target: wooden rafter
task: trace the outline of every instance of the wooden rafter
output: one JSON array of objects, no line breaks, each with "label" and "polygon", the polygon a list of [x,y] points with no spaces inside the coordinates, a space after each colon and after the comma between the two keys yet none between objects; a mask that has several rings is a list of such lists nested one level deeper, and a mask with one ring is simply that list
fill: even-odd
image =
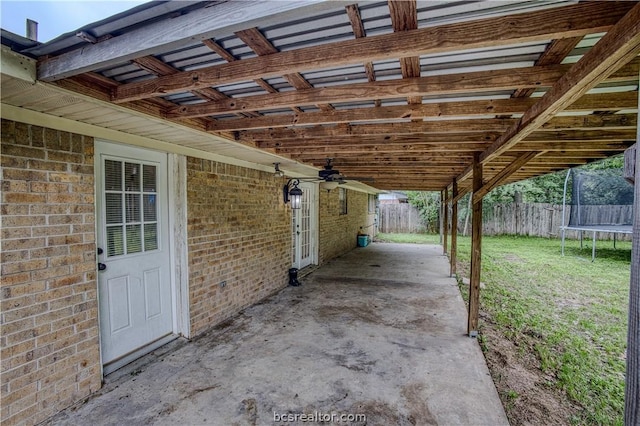
[{"label": "wooden rafter", "polygon": [[[491,18],[368,37],[326,44],[228,63],[146,81],[125,84],[114,90],[113,101],[122,102],[255,79],[279,76],[284,74],[309,70],[322,66],[335,66],[356,64],[371,60],[390,59],[432,53],[441,53],[464,49],[488,47],[561,38],[582,36],[590,33],[606,31],[620,19],[632,6],[624,2],[594,2],[504,17]],[[66,74],[64,69],[74,68],[59,59],[51,58],[41,64],[39,77],[47,79]]]},{"label": "wooden rafter", "polygon": [[[264,37],[264,36],[256,27],[245,30],[239,31],[235,33],[242,41],[256,53],[261,56],[278,53],[278,51],[272,43]],[[313,86],[298,72],[294,73],[285,74],[282,76],[293,88],[300,90],[313,88]],[[333,110],[333,107],[329,104],[321,104],[317,106],[323,111]]]},{"label": "wooden rafter", "polygon": [[[516,119],[497,119],[482,118],[478,119],[468,119],[389,123],[352,125],[348,124],[329,126],[318,126],[302,128],[278,129],[243,131],[238,132],[237,140],[264,140],[281,141],[291,139],[307,139],[350,136],[355,137],[366,135],[398,135],[452,133],[470,133],[483,131],[490,132],[502,132],[507,130],[509,126],[516,122]],[[637,123],[637,114],[627,114],[574,116],[555,117],[540,127],[540,131],[559,131],[594,130],[598,129],[611,130],[625,130],[635,131]]]},{"label": "wooden rafter", "polygon": [[[220,56],[222,58],[228,62],[233,62],[237,60],[237,59],[223,47],[213,39],[207,39],[203,40],[203,44]],[[276,89],[263,79],[257,78],[252,81],[269,93],[275,93],[279,92]],[[295,112],[300,112],[302,111],[295,107],[291,109]]]},{"label": "wooden rafter", "polygon": [[530,151],[522,154],[498,173],[492,177],[489,181],[485,183],[478,189],[474,189],[473,198],[473,204],[478,203],[482,198],[516,172],[533,159],[543,153],[540,152]]},{"label": "wooden rafter", "polygon": [[[634,4],[633,8],[591,49],[575,64],[571,68],[542,98],[526,111],[520,120],[509,128],[505,133],[481,154],[480,161],[487,162],[518,144],[555,115],[577,100],[589,90],[601,82],[609,75],[635,58],[640,52],[640,4]],[[461,181],[467,179],[472,173],[470,165],[457,180]]]},{"label": "wooden rafter", "polygon": [[[356,39],[366,37],[366,32],[360,14],[359,9],[357,4],[353,4],[351,5],[347,5],[345,8],[353,30],[354,35]],[[374,66],[372,61],[366,61],[364,64],[365,72],[370,83],[376,80],[375,71]],[[381,106],[381,99],[374,99],[374,104],[377,108]]]},{"label": "wooden rafter", "polygon": [[[553,40],[535,63],[536,66],[540,66],[561,64],[566,57],[582,39],[582,37],[572,37]],[[512,96],[513,97],[529,97],[534,93],[535,89],[529,88],[522,88],[516,90]]]},{"label": "wooden rafter", "polygon": [[[192,37],[184,52],[203,52],[200,42],[228,63],[201,67],[206,62],[175,61],[189,65],[189,71],[181,71],[157,58],[171,58],[172,41],[154,57],[146,47],[137,51],[146,53],[126,59],[159,77],[133,83],[105,82],[88,74],[57,82],[62,86],[200,130],[204,129],[238,143],[320,168],[329,156],[346,176],[375,176],[375,186],[382,189],[396,188],[445,190],[458,177],[459,194],[471,189],[471,181],[462,179],[478,154],[486,180],[483,188],[581,164],[621,152],[633,142],[637,121],[637,95],[628,88],[637,85],[640,61],[637,57],[606,77],[598,91],[577,93],[561,106],[568,111],[586,112],[590,115],[557,115],[554,108],[541,112],[548,117],[516,137],[518,142],[498,147],[495,154],[487,154],[546,99],[529,96],[535,91],[552,90],[577,66],[561,63],[584,36],[619,28],[619,20],[634,7],[628,2],[589,2],[517,12],[503,16],[418,27],[416,0],[388,1],[389,19],[383,28],[369,18],[370,11],[355,4],[331,8],[331,28],[339,28],[338,39],[307,38],[312,25],[290,38],[289,28],[271,27],[263,21],[244,21],[242,25],[226,26],[227,31]],[[473,48],[505,49],[508,64],[526,64],[543,42],[548,46],[532,66],[504,70],[494,61],[476,55]],[[226,39],[233,33],[259,56],[246,59],[236,58],[221,40]],[[284,77],[296,91],[281,91],[267,82],[268,77]],[[230,98],[216,88],[237,84],[242,95]],[[420,56],[434,56],[425,77],[420,77]],[[336,68],[352,64],[357,66],[340,81],[334,76]],[[186,95],[188,101],[176,106],[164,97],[172,93]],[[58,60],[51,58],[42,60],[42,73]],[[307,81],[301,73],[310,70],[319,78]],[[618,85],[624,93],[598,93]],[[278,52],[281,41],[287,39],[287,49]],[[321,108],[303,112],[303,107],[316,105]],[[380,107],[382,100],[393,102],[394,106]],[[188,91],[203,100],[193,103]],[[252,81],[265,91],[261,95],[253,84],[244,84]],[[120,63],[105,61],[115,67],[121,66],[123,55]],[[87,49],[90,55],[101,43]],[[396,104],[406,98],[408,105]],[[456,72],[446,72],[451,65]],[[611,63],[602,66],[610,71]],[[380,59],[381,67],[373,69]]]},{"label": "wooden rafter", "polygon": [[480,161],[485,162],[490,159],[509,149],[545,123],[555,114],[564,109],[602,81],[610,74],[630,61],[640,53],[640,4],[636,4],[632,10],[627,14],[552,87],[533,107],[526,111],[522,118],[515,124],[498,140],[480,156]]},{"label": "wooden rafter", "polygon": [[[417,9],[416,0],[388,0],[388,4],[393,28],[395,32],[415,30],[418,28]],[[403,79],[420,77],[421,73],[420,64],[420,58],[417,56],[399,58]],[[422,96],[411,96],[407,99],[409,104],[422,104]]]},{"label": "wooden rafter", "polygon": [[[522,98],[520,99],[501,99],[470,101],[460,101],[433,103],[414,106],[392,106],[376,108],[362,108],[334,111],[328,113],[310,112],[293,115],[272,115],[265,117],[246,119],[227,119],[210,123],[208,131],[227,131],[316,125],[323,124],[349,123],[397,120],[436,117],[459,116],[465,117],[484,116],[492,113],[502,115],[521,114],[535,103],[537,99]],[[591,111],[595,108],[614,110],[637,108],[637,95],[631,92],[607,94],[594,94],[586,95],[567,108],[568,111]]]},{"label": "wooden rafter", "polygon": [[[167,111],[167,117],[176,118],[189,118],[233,113],[237,112],[267,110],[293,106],[312,105],[319,103],[336,103],[369,100],[375,97],[383,99],[394,99],[405,96],[432,96],[462,94],[468,95],[505,90],[512,90],[519,87],[551,87],[572,67],[568,65],[554,65],[556,66],[534,67],[487,71],[480,71],[397,80],[389,80],[309,89],[273,94],[251,96],[225,101],[215,101],[192,105],[178,106]],[[605,80],[610,83],[636,81],[640,62],[635,61],[612,75]]]},{"label": "wooden rafter", "polygon": [[[144,56],[146,57],[137,58],[132,61],[141,68],[158,76],[173,75],[179,72],[179,70],[152,56]],[[194,90],[193,94],[206,101],[213,101],[226,100],[230,99],[229,97],[215,89],[211,88],[203,88],[198,90]],[[253,112],[239,113],[238,115],[246,117],[255,117],[260,116],[260,114]]]}]

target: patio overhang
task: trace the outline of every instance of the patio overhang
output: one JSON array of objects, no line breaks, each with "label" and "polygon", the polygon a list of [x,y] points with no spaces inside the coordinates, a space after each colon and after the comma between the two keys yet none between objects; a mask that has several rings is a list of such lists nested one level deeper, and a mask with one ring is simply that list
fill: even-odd
[{"label": "patio overhang", "polygon": [[[292,166],[321,167],[329,156],[344,175],[379,189],[444,190],[456,180],[460,195],[470,191],[473,157],[479,154],[486,180],[496,185],[540,175],[620,153],[636,140],[639,55],[636,2],[483,2],[464,5],[453,3],[307,1],[303,2],[175,2],[146,4],[43,44],[27,47],[20,52],[38,59],[37,79],[140,116],[187,128],[199,135],[201,149],[215,151],[225,142],[270,154],[264,164],[270,167],[274,154]],[[53,115],[86,122],[96,119],[64,105],[46,110]],[[598,41],[608,32],[616,31],[609,39],[625,39],[616,47]],[[117,129],[125,117],[100,121],[100,126]],[[128,132],[143,134],[143,130],[129,125]],[[38,110],[38,101],[23,107]]]}]

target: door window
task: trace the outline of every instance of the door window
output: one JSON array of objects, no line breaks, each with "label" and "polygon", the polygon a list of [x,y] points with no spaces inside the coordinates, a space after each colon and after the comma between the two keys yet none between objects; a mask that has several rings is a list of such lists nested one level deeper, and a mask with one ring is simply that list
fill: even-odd
[{"label": "door window", "polygon": [[106,253],[108,257],[152,251],[159,249],[158,230],[157,175],[157,166],[140,162],[122,161],[111,159],[105,159],[104,168],[105,198],[106,228]]}]

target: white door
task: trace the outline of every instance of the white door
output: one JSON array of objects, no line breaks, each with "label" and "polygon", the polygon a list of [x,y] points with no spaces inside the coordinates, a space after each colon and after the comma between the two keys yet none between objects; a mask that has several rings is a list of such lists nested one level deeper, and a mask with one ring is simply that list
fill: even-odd
[{"label": "white door", "polygon": [[317,221],[316,217],[317,213],[317,186],[312,183],[302,183],[299,185],[303,192],[301,203],[301,208],[293,210],[292,232],[293,238],[293,266],[300,269],[315,263],[316,253],[316,249]]},{"label": "white door", "polygon": [[101,348],[103,364],[108,364],[155,342],[173,332],[173,302],[170,274],[167,162],[167,154],[101,142],[96,144],[96,163],[98,259],[99,265],[98,280]]}]

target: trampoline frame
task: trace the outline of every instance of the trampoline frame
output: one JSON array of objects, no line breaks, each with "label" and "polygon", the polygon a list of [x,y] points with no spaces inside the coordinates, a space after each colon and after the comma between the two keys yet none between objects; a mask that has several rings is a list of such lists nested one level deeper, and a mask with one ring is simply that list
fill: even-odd
[{"label": "trampoline frame", "polygon": [[560,226],[561,234],[561,250],[562,256],[564,256],[565,242],[565,232],[568,230],[580,231],[580,248],[583,249],[583,238],[584,232],[592,232],[592,263],[595,259],[596,251],[596,232],[602,232],[613,233],[614,249],[616,248],[616,234],[633,234],[633,225],[593,225],[571,226],[565,225],[566,209],[566,196],[568,180],[572,170],[569,168],[564,184],[563,200],[562,219],[562,225]]}]

